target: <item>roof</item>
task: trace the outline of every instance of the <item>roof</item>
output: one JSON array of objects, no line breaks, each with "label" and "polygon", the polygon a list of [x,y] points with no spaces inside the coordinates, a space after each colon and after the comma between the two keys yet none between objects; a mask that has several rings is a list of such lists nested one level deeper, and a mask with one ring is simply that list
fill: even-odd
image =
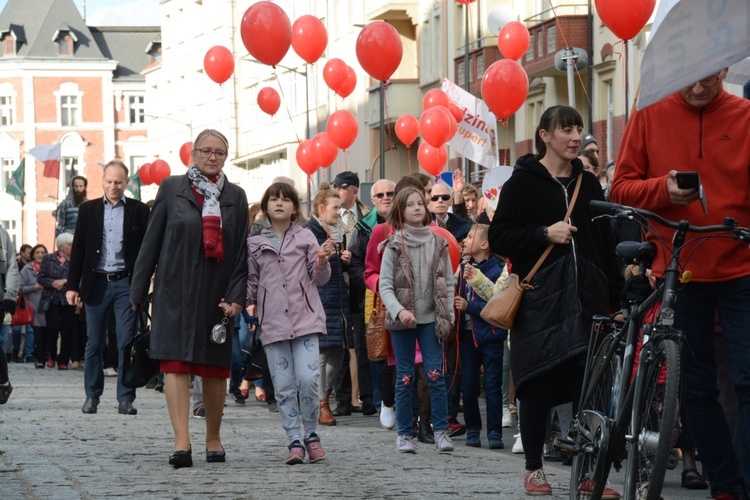
[{"label": "roof", "polygon": [[118,62],[118,65],[113,77],[115,81],[145,81],[145,77],[140,72],[152,62],[150,55],[146,53],[146,48],[161,38],[160,27],[108,27],[90,27],[94,38],[105,56]]}]

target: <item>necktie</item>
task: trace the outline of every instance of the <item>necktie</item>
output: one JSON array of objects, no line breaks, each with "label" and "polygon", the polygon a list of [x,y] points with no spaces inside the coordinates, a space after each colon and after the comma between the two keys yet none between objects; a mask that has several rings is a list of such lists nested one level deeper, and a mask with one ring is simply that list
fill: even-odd
[{"label": "necktie", "polygon": [[347,228],[346,232],[347,238],[347,244],[351,240],[351,236],[354,230],[356,223],[355,216],[352,210],[346,210],[347,218],[347,224],[346,222]]}]

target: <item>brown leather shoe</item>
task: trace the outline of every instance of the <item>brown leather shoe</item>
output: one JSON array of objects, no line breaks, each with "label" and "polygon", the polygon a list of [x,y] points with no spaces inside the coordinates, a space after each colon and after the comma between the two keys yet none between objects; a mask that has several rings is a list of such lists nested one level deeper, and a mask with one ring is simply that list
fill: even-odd
[{"label": "brown leather shoe", "polygon": [[336,420],[332,413],[327,399],[321,399],[320,402],[319,422],[321,425],[336,426]]}]

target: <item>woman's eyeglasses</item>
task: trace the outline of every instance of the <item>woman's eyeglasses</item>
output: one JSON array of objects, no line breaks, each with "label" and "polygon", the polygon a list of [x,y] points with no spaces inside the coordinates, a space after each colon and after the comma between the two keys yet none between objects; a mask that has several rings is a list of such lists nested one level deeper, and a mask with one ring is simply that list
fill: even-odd
[{"label": "woman's eyeglasses", "polygon": [[220,149],[213,150],[209,148],[204,148],[200,149],[195,149],[200,155],[201,157],[206,158],[210,158],[212,154],[218,159],[224,159],[227,155],[227,151]]},{"label": "woman's eyeglasses", "polygon": [[374,199],[375,198],[382,199],[387,196],[389,198],[393,198],[394,194],[394,191],[388,191],[383,193],[379,193],[373,194]]},{"label": "woman's eyeglasses", "polygon": [[431,196],[431,200],[432,202],[436,202],[440,199],[444,201],[448,201],[451,197],[451,195],[447,194],[444,194],[440,195],[435,195]]}]

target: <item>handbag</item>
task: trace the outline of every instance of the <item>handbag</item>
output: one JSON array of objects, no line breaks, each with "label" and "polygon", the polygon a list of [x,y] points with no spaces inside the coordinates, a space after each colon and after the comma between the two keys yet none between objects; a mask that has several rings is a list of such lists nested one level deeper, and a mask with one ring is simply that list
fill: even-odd
[{"label": "handbag", "polygon": [[17,326],[32,325],[34,317],[34,308],[25,300],[21,291],[19,291],[17,306],[15,311],[11,319],[11,326]]},{"label": "handbag", "polygon": [[[529,283],[551,251],[556,243],[550,243],[526,277],[520,282],[518,274],[512,273],[509,278],[491,298],[480,313],[481,319],[494,326],[508,329],[512,328],[515,317],[518,312],[524,292],[535,287]],[[569,220],[580,190],[583,175],[579,175],[576,184],[572,198],[565,216],[563,220]]]},{"label": "handbag", "polygon": [[147,323],[148,314],[143,310],[136,311],[136,319],[134,322],[134,336],[125,346],[125,350],[121,370],[123,386],[132,389],[143,387],[155,376],[159,373],[159,361],[151,358],[149,353],[150,335],[150,329]]},{"label": "handbag", "polygon": [[[241,365],[243,372],[248,380],[255,380],[262,378],[264,351],[260,336],[260,326],[257,321],[252,324],[248,321],[248,332],[240,349],[242,354],[241,361]],[[249,330],[251,326],[255,326],[253,330]]]},{"label": "handbag", "polygon": [[49,309],[52,302],[52,296],[49,296],[45,297],[41,297],[38,306],[38,311],[42,313],[46,313]]},{"label": "handbag", "polygon": [[386,310],[378,300],[378,295],[373,293],[373,307],[366,328],[365,337],[367,349],[368,359],[374,361],[385,359],[389,357],[389,343],[388,339],[389,333],[384,327]]}]

